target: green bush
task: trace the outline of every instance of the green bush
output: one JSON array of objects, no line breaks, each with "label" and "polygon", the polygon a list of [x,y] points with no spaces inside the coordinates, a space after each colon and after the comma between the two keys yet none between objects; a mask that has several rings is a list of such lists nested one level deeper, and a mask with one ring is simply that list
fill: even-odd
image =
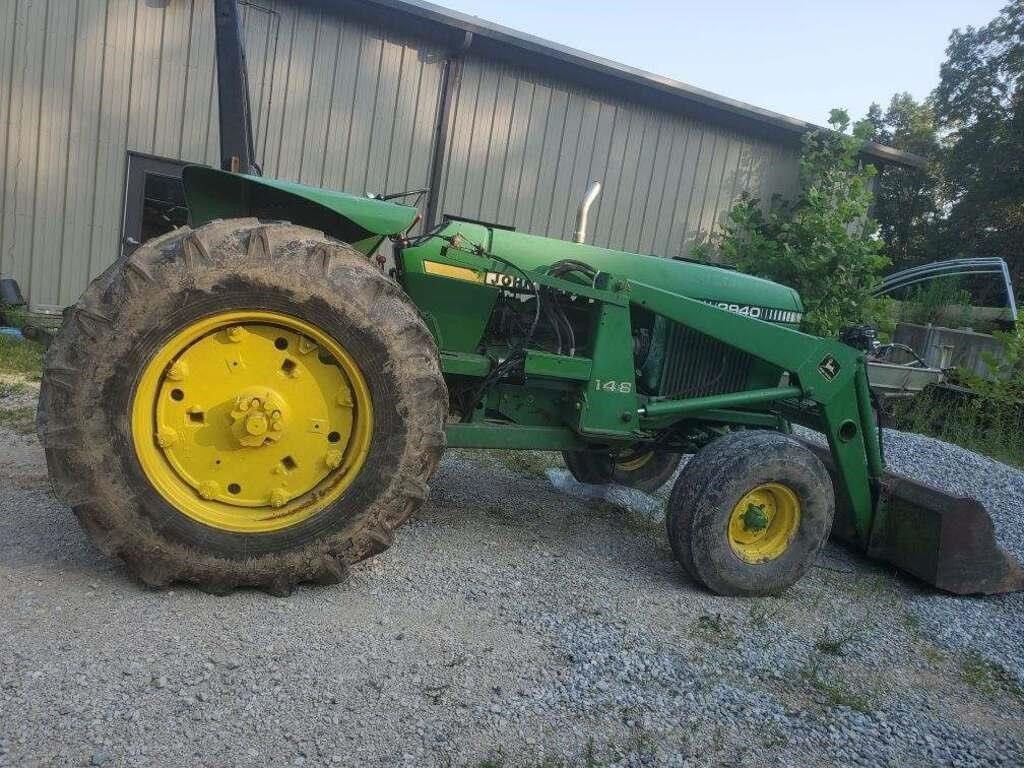
[{"label": "green bush", "polygon": [[796,201],[774,205],[766,210],[759,200],[744,195],[730,210],[723,233],[697,253],[706,257],[713,251],[724,261],[744,271],[794,287],[800,294],[806,309],[802,328],[821,336],[835,336],[845,325],[877,322],[884,317],[884,305],[870,295],[871,288],[879,282],[881,272],[889,262],[882,251],[876,223],[867,215],[872,202],[871,182],[876,170],[859,162],[859,151],[872,127],[860,124],[849,134],[849,118],[845,111],[833,110],[829,123],[835,131],[817,131],[804,136],[800,167],[800,192]]},{"label": "green bush", "polygon": [[989,352],[982,353],[982,361],[986,368],[986,375],[979,376],[969,371],[959,371],[960,377],[970,388],[988,397],[1003,401],[1024,401],[1024,324],[1019,323],[1013,331],[996,331],[992,334],[1000,345],[1000,354]]}]

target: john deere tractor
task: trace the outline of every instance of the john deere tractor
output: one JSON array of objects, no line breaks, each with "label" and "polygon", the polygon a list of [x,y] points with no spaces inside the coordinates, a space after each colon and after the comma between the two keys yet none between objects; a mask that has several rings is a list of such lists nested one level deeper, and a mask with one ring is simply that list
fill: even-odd
[{"label": "john deere tractor", "polygon": [[[600,248],[583,243],[594,186],[579,209],[575,243],[545,238],[451,217],[413,237],[418,211],[393,199],[369,198],[263,178],[254,164],[236,4],[217,0],[217,39],[223,168],[187,167],[183,176],[191,225],[160,236],[119,259],[87,288],[47,353],[38,422],[53,483],[97,545],[155,587],[182,580],[216,593],[247,585],[285,594],[298,582],[337,582],[352,564],[383,551],[426,495],[444,447],[557,450],[578,480],[655,489],[675,475],[683,454],[694,454],[677,477],[667,507],[667,534],[675,555],[693,579],[720,594],[777,594],[809,568],[830,531],[942,588],[956,592],[993,592],[1024,587],[1022,569],[995,542],[990,521],[978,501],[954,498],[885,471],[862,351],[800,332],[802,301],[790,288],[714,266]],[[826,446],[802,442],[790,433],[794,422],[822,432]],[[390,241],[393,267],[375,258]]]}]

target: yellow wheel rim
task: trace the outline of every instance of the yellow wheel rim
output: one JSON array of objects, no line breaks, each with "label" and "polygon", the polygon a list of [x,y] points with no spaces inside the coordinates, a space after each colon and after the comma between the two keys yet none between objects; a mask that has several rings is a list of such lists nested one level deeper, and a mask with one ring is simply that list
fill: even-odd
[{"label": "yellow wheel rim", "polygon": [[626,452],[616,461],[615,468],[622,471],[630,472],[638,470],[648,464],[652,459],[654,455],[654,451],[649,451],[645,453],[634,454]]},{"label": "yellow wheel rim", "polygon": [[799,528],[801,512],[799,500],[792,489],[779,483],[767,483],[758,486],[742,497],[732,510],[728,526],[729,543],[736,556],[749,563],[763,563],[776,559],[785,552]]},{"label": "yellow wheel rim", "polygon": [[363,374],[349,353],[341,345],[307,322],[275,311],[238,311],[217,314],[192,323],[168,340],[145,366],[132,402],[131,427],[136,454],[149,483],[177,510],[200,523],[229,532],[260,533],[283,529],[308,519],[338,499],[357,477],[369,452],[373,419],[371,398]]}]

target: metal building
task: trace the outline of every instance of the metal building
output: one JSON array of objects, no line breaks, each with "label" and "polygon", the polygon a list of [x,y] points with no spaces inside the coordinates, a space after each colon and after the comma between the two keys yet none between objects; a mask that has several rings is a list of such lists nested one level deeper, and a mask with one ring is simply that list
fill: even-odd
[{"label": "metal building", "polygon": [[[592,220],[593,243],[669,256],[683,255],[721,222],[723,214],[743,190],[765,199],[795,190],[800,136],[814,126],[415,0],[243,0],[243,13],[258,159],[267,175],[361,193],[430,187],[428,220],[449,212],[557,237],[568,237],[575,204],[591,178],[605,183]],[[59,311],[125,248],[181,221],[179,173],[183,162],[216,163],[218,149],[212,0],[0,0],[0,275],[17,278],[35,312]],[[869,162],[913,164],[916,158],[872,144],[864,149]]]}]

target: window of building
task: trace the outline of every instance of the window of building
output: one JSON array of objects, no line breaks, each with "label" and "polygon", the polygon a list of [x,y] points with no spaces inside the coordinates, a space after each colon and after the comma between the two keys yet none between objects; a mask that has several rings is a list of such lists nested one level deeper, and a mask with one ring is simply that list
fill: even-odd
[{"label": "window of building", "polygon": [[124,212],[122,231],[122,251],[127,254],[148,240],[188,223],[188,216],[181,176],[186,162],[129,152],[126,178]]}]

